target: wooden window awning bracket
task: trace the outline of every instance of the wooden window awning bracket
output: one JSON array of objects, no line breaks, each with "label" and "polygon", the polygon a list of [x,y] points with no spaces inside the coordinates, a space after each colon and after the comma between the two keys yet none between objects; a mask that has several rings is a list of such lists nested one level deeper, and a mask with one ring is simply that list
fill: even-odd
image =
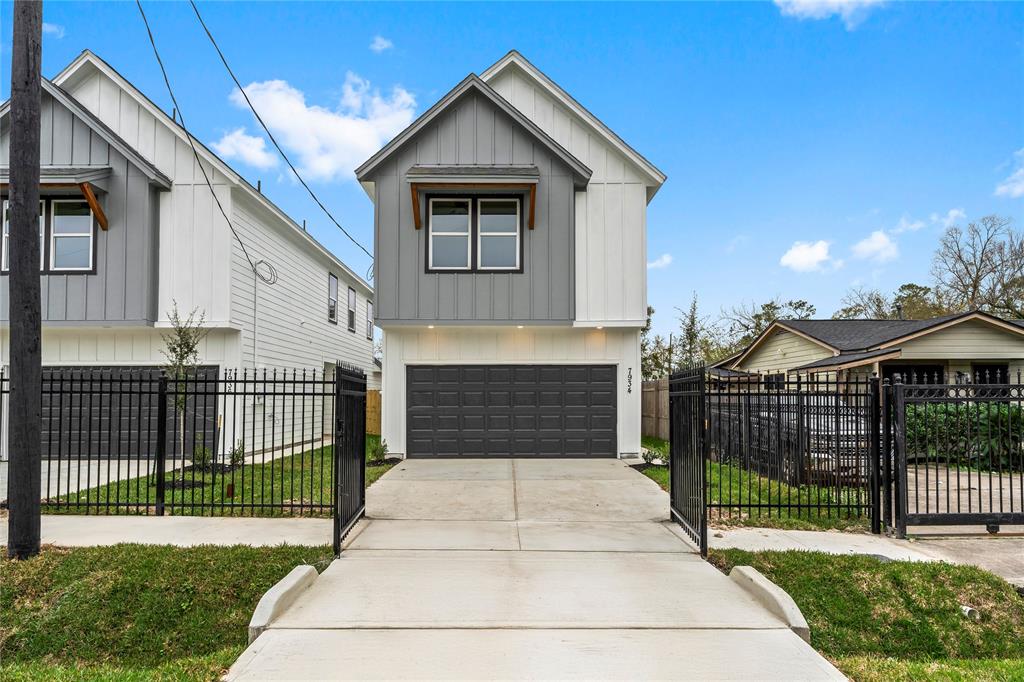
[{"label": "wooden window awning bracket", "polygon": [[423,219],[419,199],[419,191],[424,190],[438,189],[445,190],[478,190],[482,189],[491,190],[529,190],[529,207],[527,221],[528,229],[533,230],[535,226],[536,187],[536,183],[479,183],[475,184],[469,183],[410,183],[411,197],[415,230],[422,229]]},{"label": "wooden window awning bracket", "polygon": [[79,188],[91,209],[97,222],[103,231],[108,230],[108,220],[93,191],[90,183],[80,183]]}]

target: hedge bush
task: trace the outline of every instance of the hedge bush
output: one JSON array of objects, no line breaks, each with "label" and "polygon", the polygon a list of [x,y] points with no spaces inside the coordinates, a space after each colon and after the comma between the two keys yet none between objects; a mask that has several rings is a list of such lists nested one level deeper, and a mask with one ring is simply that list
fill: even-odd
[{"label": "hedge bush", "polygon": [[1024,410],[1018,403],[981,403],[907,404],[905,425],[906,431],[906,448],[908,461],[924,460],[988,470],[1019,471],[1024,467]]}]

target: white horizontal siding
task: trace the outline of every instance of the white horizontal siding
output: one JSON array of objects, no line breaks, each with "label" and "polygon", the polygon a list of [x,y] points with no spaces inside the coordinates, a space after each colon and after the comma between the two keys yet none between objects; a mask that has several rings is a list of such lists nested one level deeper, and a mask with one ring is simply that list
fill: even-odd
[{"label": "white horizontal siding", "polygon": [[646,317],[646,184],[634,165],[611,146],[586,122],[552,97],[530,77],[517,68],[507,68],[497,75],[489,84],[555,140],[590,168],[593,173],[586,191],[576,194],[575,222],[576,320],[582,323],[601,324],[607,322],[638,321],[642,325]]},{"label": "white horizontal siding", "polygon": [[[256,318],[255,357],[253,348],[254,276],[241,248],[235,245],[231,257],[232,325],[241,330],[243,360],[246,366],[299,368],[318,367],[340,360],[359,367],[368,373],[373,370],[372,341],[366,338],[366,293],[328,259],[305,248],[291,226],[282,224],[255,203],[236,195],[233,221],[253,261],[264,259],[277,271],[277,282],[273,286],[256,279]],[[338,324],[329,323],[327,316],[328,271],[339,277]],[[347,290],[350,285],[357,290],[356,331],[351,333],[347,327]]]},{"label": "white horizontal siding", "polygon": [[640,446],[640,367],[639,332],[631,329],[589,330],[542,327],[515,329],[504,327],[411,329],[389,328],[384,335],[384,364],[382,398],[382,434],[394,453],[404,453],[406,444],[406,366],[420,364],[613,364],[617,366],[618,416],[618,448],[620,453],[638,453]]},{"label": "white horizontal siding", "polygon": [[1006,331],[984,322],[973,320],[955,325],[897,345],[902,351],[901,359],[953,359],[976,360],[1024,360],[1024,335]]}]

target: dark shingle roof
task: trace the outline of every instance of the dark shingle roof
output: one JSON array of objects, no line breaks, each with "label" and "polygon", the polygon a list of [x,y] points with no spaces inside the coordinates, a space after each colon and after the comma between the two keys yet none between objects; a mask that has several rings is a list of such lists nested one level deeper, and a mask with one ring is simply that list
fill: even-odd
[{"label": "dark shingle roof", "polygon": [[836,320],[830,319],[788,320],[779,320],[779,324],[802,333],[843,351],[856,351],[871,348],[878,345],[928,328],[959,317],[964,314],[955,314],[923,320]]},{"label": "dark shingle roof", "polygon": [[796,367],[792,371],[843,366],[886,355],[895,352],[899,352],[898,347],[878,350],[849,353],[843,353],[837,356],[822,359]]}]

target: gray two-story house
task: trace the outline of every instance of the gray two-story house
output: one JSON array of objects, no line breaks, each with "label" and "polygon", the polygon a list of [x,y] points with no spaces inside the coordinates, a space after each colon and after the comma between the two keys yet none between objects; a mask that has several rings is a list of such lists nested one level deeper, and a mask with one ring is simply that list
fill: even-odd
[{"label": "gray two-story house", "polygon": [[355,172],[375,206],[375,253],[376,323],[383,331],[382,434],[394,452],[410,456],[563,456],[612,457],[640,451],[640,331],[646,319],[646,207],[666,177],[521,55],[513,51],[478,76],[472,73]]}]

